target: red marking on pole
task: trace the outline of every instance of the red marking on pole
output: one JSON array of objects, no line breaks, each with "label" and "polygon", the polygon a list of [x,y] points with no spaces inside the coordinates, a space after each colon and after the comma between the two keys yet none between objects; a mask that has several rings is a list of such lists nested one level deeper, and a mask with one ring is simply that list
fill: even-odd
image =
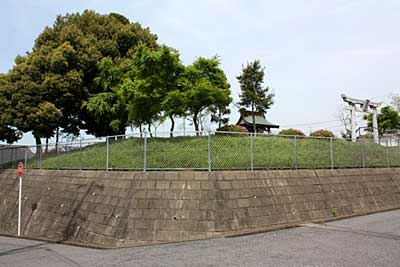
[{"label": "red marking on pole", "polygon": [[18,174],[18,177],[22,177],[23,173],[23,163],[22,162],[18,162],[17,170]]}]

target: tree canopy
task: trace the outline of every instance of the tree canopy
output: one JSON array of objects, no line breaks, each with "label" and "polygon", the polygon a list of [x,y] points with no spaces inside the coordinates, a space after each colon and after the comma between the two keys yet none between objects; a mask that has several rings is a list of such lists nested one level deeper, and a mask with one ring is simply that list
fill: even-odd
[{"label": "tree canopy", "polygon": [[38,145],[43,137],[48,139],[56,135],[58,141],[59,132],[75,136],[79,135],[81,130],[98,137],[103,136],[124,134],[127,126],[141,127],[156,125],[168,118],[171,120],[171,135],[174,130],[176,117],[191,117],[196,131],[200,130],[200,120],[211,117],[211,121],[220,125],[227,122],[226,116],[230,111],[228,107],[232,100],[228,81],[217,57],[208,58],[200,57],[188,66],[183,65],[178,51],[165,45],[158,45],[156,36],[138,23],[132,23],[124,16],[114,13],[103,15],[87,10],[82,13],[75,13],[58,16],[51,27],[46,27],[37,38],[31,51],[25,55],[16,57],[14,67],[6,74],[0,74],[0,140],[12,143],[20,139],[23,133],[32,132]]},{"label": "tree canopy", "polygon": [[[400,129],[400,113],[390,106],[386,106],[381,109],[381,113],[377,115],[378,127],[379,133],[382,134],[389,130],[395,130]],[[368,121],[367,122],[369,129],[366,130],[371,131],[372,131],[372,114],[370,114],[365,116],[364,115],[364,119]]]},{"label": "tree canopy", "polygon": [[255,116],[255,112],[264,113],[269,109],[274,102],[273,101],[274,94],[270,93],[270,89],[267,87],[263,88],[264,76],[264,72],[265,68],[261,66],[260,61],[256,60],[242,67],[242,72],[237,78],[239,82],[241,90],[239,105],[243,108],[251,108],[253,124],[253,131],[256,132]]},{"label": "tree canopy", "polygon": [[96,131],[92,132],[97,136],[99,136],[123,134],[125,132],[126,122],[128,117],[125,103],[121,99],[121,95],[119,91],[123,73],[119,67],[115,66],[111,58],[107,57],[98,62],[99,74],[94,80],[95,84],[102,90],[99,93],[92,95],[88,100],[83,102],[83,108],[84,106],[92,118],[91,122]]},{"label": "tree canopy", "polygon": [[230,87],[225,74],[221,68],[219,59],[215,57],[209,59],[201,57],[187,67],[183,82],[185,89],[185,100],[188,113],[192,116],[194,126],[197,133],[200,130],[199,125],[199,120],[202,112],[207,111],[214,113],[220,110],[226,110],[228,105],[233,101],[230,95]]},{"label": "tree canopy", "polygon": [[[12,95],[9,104],[16,108],[11,125],[23,132],[33,131],[35,133],[39,133],[33,120],[27,118],[38,111],[40,104],[46,102],[53,103],[56,108],[62,112],[57,126],[67,133],[78,135],[81,128],[92,134],[99,135],[116,133],[115,128],[123,129],[114,124],[112,128],[109,124],[105,127],[93,114],[101,110],[93,110],[93,102],[99,103],[110,100],[103,94],[96,96],[111,88],[104,88],[104,84],[98,82],[104,71],[100,63],[103,58],[109,58],[116,65],[122,65],[125,60],[130,57],[133,50],[139,44],[157,48],[157,36],[153,34],[146,28],[142,28],[139,23],[132,23],[124,17],[118,14],[101,15],[93,11],[86,10],[82,13],[75,13],[58,16],[52,27],[46,27],[36,40],[32,50],[24,56],[17,56],[12,70],[7,74],[10,84],[6,90]],[[95,98],[88,102],[91,97]],[[88,105],[83,105],[86,101]]]},{"label": "tree canopy", "polygon": [[[179,53],[175,50],[166,46],[162,46],[156,50],[142,45],[137,47],[133,53],[129,70],[121,88],[126,101],[130,122],[139,127],[143,124],[147,124],[150,131],[150,125],[154,122],[158,121],[164,115],[168,115],[173,122],[173,116],[182,114],[180,108],[176,106],[176,102],[181,100],[179,94],[182,89],[179,81],[185,69],[179,58]],[[167,114],[162,114],[164,110]]]},{"label": "tree canopy", "polygon": [[13,121],[14,111],[11,105],[11,101],[12,97],[11,90],[12,86],[9,81],[7,75],[0,74],[0,141],[4,141],[11,144],[11,143],[16,142],[20,137],[21,139],[22,134],[19,130],[14,127]]}]

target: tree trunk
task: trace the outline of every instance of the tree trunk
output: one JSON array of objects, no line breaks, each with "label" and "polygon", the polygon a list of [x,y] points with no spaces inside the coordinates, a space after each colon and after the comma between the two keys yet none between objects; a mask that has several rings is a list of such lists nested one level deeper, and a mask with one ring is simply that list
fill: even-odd
[{"label": "tree trunk", "polygon": [[252,103],[252,114],[253,126],[253,130],[255,136],[256,134],[256,124],[255,120],[254,107],[254,103]]},{"label": "tree trunk", "polygon": [[142,133],[143,135],[142,128],[142,124],[139,124],[139,126],[140,138],[144,137],[143,136]]},{"label": "tree trunk", "polygon": [[198,119],[199,125],[200,134],[201,136],[204,130],[204,120],[201,115],[200,115]]},{"label": "tree trunk", "polygon": [[42,151],[40,150],[42,149],[41,145],[41,141],[40,137],[36,136],[33,137],[35,137],[36,147],[36,155],[38,156],[40,155]]},{"label": "tree trunk", "polygon": [[170,117],[171,123],[170,133],[170,137],[173,138],[173,134],[175,123],[174,119],[172,115],[168,116]]},{"label": "tree trunk", "polygon": [[45,149],[45,153],[48,153],[48,148],[49,138],[46,138],[46,144]]},{"label": "tree trunk", "polygon": [[152,136],[151,127],[151,123],[148,123],[148,130],[150,137],[154,137]]},{"label": "tree trunk", "polygon": [[221,128],[222,127],[221,123],[222,117],[221,111],[219,109],[218,114],[219,112],[218,117],[218,128]]},{"label": "tree trunk", "polygon": [[198,114],[196,111],[193,116],[193,121],[197,137],[198,135],[199,137],[199,131],[198,118]]}]

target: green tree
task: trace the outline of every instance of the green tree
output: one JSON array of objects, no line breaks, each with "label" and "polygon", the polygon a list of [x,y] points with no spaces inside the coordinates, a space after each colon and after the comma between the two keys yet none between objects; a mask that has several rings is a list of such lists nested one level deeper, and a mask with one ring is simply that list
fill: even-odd
[{"label": "green tree", "polygon": [[261,66],[259,59],[253,62],[247,63],[247,65],[242,67],[242,72],[237,78],[239,82],[241,90],[239,105],[244,108],[251,108],[253,124],[253,130],[256,134],[255,112],[264,113],[269,109],[274,102],[273,101],[274,94],[270,92],[268,87],[263,88],[264,76],[264,72],[265,68]]},{"label": "green tree", "polygon": [[[25,133],[26,132],[33,131],[40,128],[32,118],[33,114],[37,114],[40,104],[44,102],[46,93],[45,87],[31,79],[32,76],[36,77],[40,76],[40,72],[37,66],[32,63],[33,58],[16,57],[16,66],[7,74],[7,78],[11,86],[6,89],[3,86],[3,89],[7,90],[10,96],[9,101],[9,105],[11,108],[6,111],[7,116],[9,116],[9,121],[10,125],[16,128],[21,132]],[[36,136],[36,141],[38,145],[41,144],[40,137],[42,137],[37,135],[42,131],[38,130]]]},{"label": "green tree", "polygon": [[184,78],[183,83],[185,87],[185,96],[186,108],[192,117],[193,122],[196,132],[199,132],[199,120],[202,113],[206,111],[213,112],[224,109],[232,102],[232,98],[230,96],[230,87],[225,74],[221,68],[219,59],[215,57],[209,59],[200,57],[191,65],[186,68],[185,78]]},{"label": "green tree", "polygon": [[94,80],[97,86],[101,88],[101,92],[94,95],[82,104],[87,108],[88,112],[92,117],[91,123],[96,124],[97,131],[94,133],[98,136],[113,135],[124,134],[127,125],[128,115],[126,108],[126,104],[122,101],[120,90],[120,85],[122,81],[122,77],[123,73],[119,67],[115,66],[111,58],[107,57],[101,60],[98,65],[99,71],[99,75]]},{"label": "green tree", "polygon": [[213,110],[211,116],[211,122],[214,122],[218,124],[218,128],[220,128],[224,125],[228,124],[229,120],[229,115],[231,112],[231,110],[226,106],[224,107],[219,107]]},{"label": "green tree", "polygon": [[[139,126],[146,123],[150,132],[150,126],[155,122],[160,120],[164,116],[168,116],[171,120],[174,127],[174,116],[182,115],[182,107],[178,106],[181,102],[180,97],[182,91],[182,87],[179,82],[184,71],[184,67],[179,58],[179,53],[175,50],[166,46],[162,46],[157,49],[152,49],[142,45],[137,47],[132,56],[131,69],[121,88],[126,100],[130,119],[134,125]],[[173,132],[173,126],[170,131]]]},{"label": "green tree", "polygon": [[61,119],[62,114],[60,110],[56,108],[54,104],[49,102],[44,102],[39,104],[38,108],[35,113],[30,114],[27,118],[31,122],[35,123],[36,126],[32,133],[35,139],[37,144],[41,144],[40,138],[46,138],[46,146],[45,151],[48,152],[48,139],[54,136],[54,131],[58,128],[60,117]]},{"label": "green tree", "polygon": [[75,13],[58,16],[52,27],[46,27],[36,40],[32,51],[23,56],[17,56],[15,67],[7,74],[12,85],[11,92],[12,97],[11,104],[17,109],[12,117],[12,126],[16,127],[23,132],[36,131],[36,124],[27,120],[28,116],[35,113],[39,104],[46,101],[54,104],[62,113],[58,126],[67,134],[79,135],[80,129],[85,129],[89,134],[102,135],[115,133],[116,123],[111,128],[108,122],[105,127],[94,114],[100,114],[99,110],[89,109],[87,103],[92,99],[92,103],[106,103],[114,105],[114,98],[109,102],[109,95],[95,95],[109,89],[96,82],[101,73],[99,62],[106,57],[110,58],[116,66],[123,69],[134,48],[140,44],[150,47],[157,47],[157,36],[153,34],[146,28],[142,28],[139,23],[132,23],[124,17],[118,14],[101,15],[93,11],[86,10],[82,13]]},{"label": "green tree", "polygon": [[185,92],[181,90],[176,89],[167,93],[162,103],[162,108],[165,113],[165,115],[169,117],[171,121],[170,136],[171,137],[173,137],[173,133],[175,125],[175,122],[174,117],[177,116],[183,116],[186,114],[185,97]]},{"label": "green tree", "polygon": [[[397,111],[393,108],[389,106],[386,106],[381,109],[381,113],[377,115],[378,127],[379,133],[382,134],[386,132],[387,130],[391,130],[400,129],[400,116],[398,111]],[[371,114],[364,116],[364,120],[367,120],[367,124],[369,128],[365,130],[372,132],[372,114]]]},{"label": "green tree", "polygon": [[16,129],[13,125],[12,114],[13,116],[13,109],[11,105],[11,101],[12,95],[10,94],[12,86],[9,82],[7,75],[0,74],[0,141],[4,141],[10,144],[20,139],[22,135],[22,133]]}]

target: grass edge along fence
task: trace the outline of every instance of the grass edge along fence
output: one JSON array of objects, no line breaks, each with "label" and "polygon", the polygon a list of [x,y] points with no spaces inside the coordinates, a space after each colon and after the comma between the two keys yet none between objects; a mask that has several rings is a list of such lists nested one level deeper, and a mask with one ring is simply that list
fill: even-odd
[{"label": "grass edge along fence", "polygon": [[198,132],[174,133],[174,137],[170,137],[170,133],[159,133],[151,135],[149,133],[122,135],[60,143],[36,146],[12,146],[0,148],[0,168],[14,168],[18,161],[23,161],[28,169],[112,170],[141,170],[145,171],[154,170],[220,170],[292,169],[349,168],[384,167],[400,167],[400,138],[381,140],[378,145],[369,139],[362,139],[352,142],[348,139],[338,138],[312,137],[246,133],[214,132]]}]

